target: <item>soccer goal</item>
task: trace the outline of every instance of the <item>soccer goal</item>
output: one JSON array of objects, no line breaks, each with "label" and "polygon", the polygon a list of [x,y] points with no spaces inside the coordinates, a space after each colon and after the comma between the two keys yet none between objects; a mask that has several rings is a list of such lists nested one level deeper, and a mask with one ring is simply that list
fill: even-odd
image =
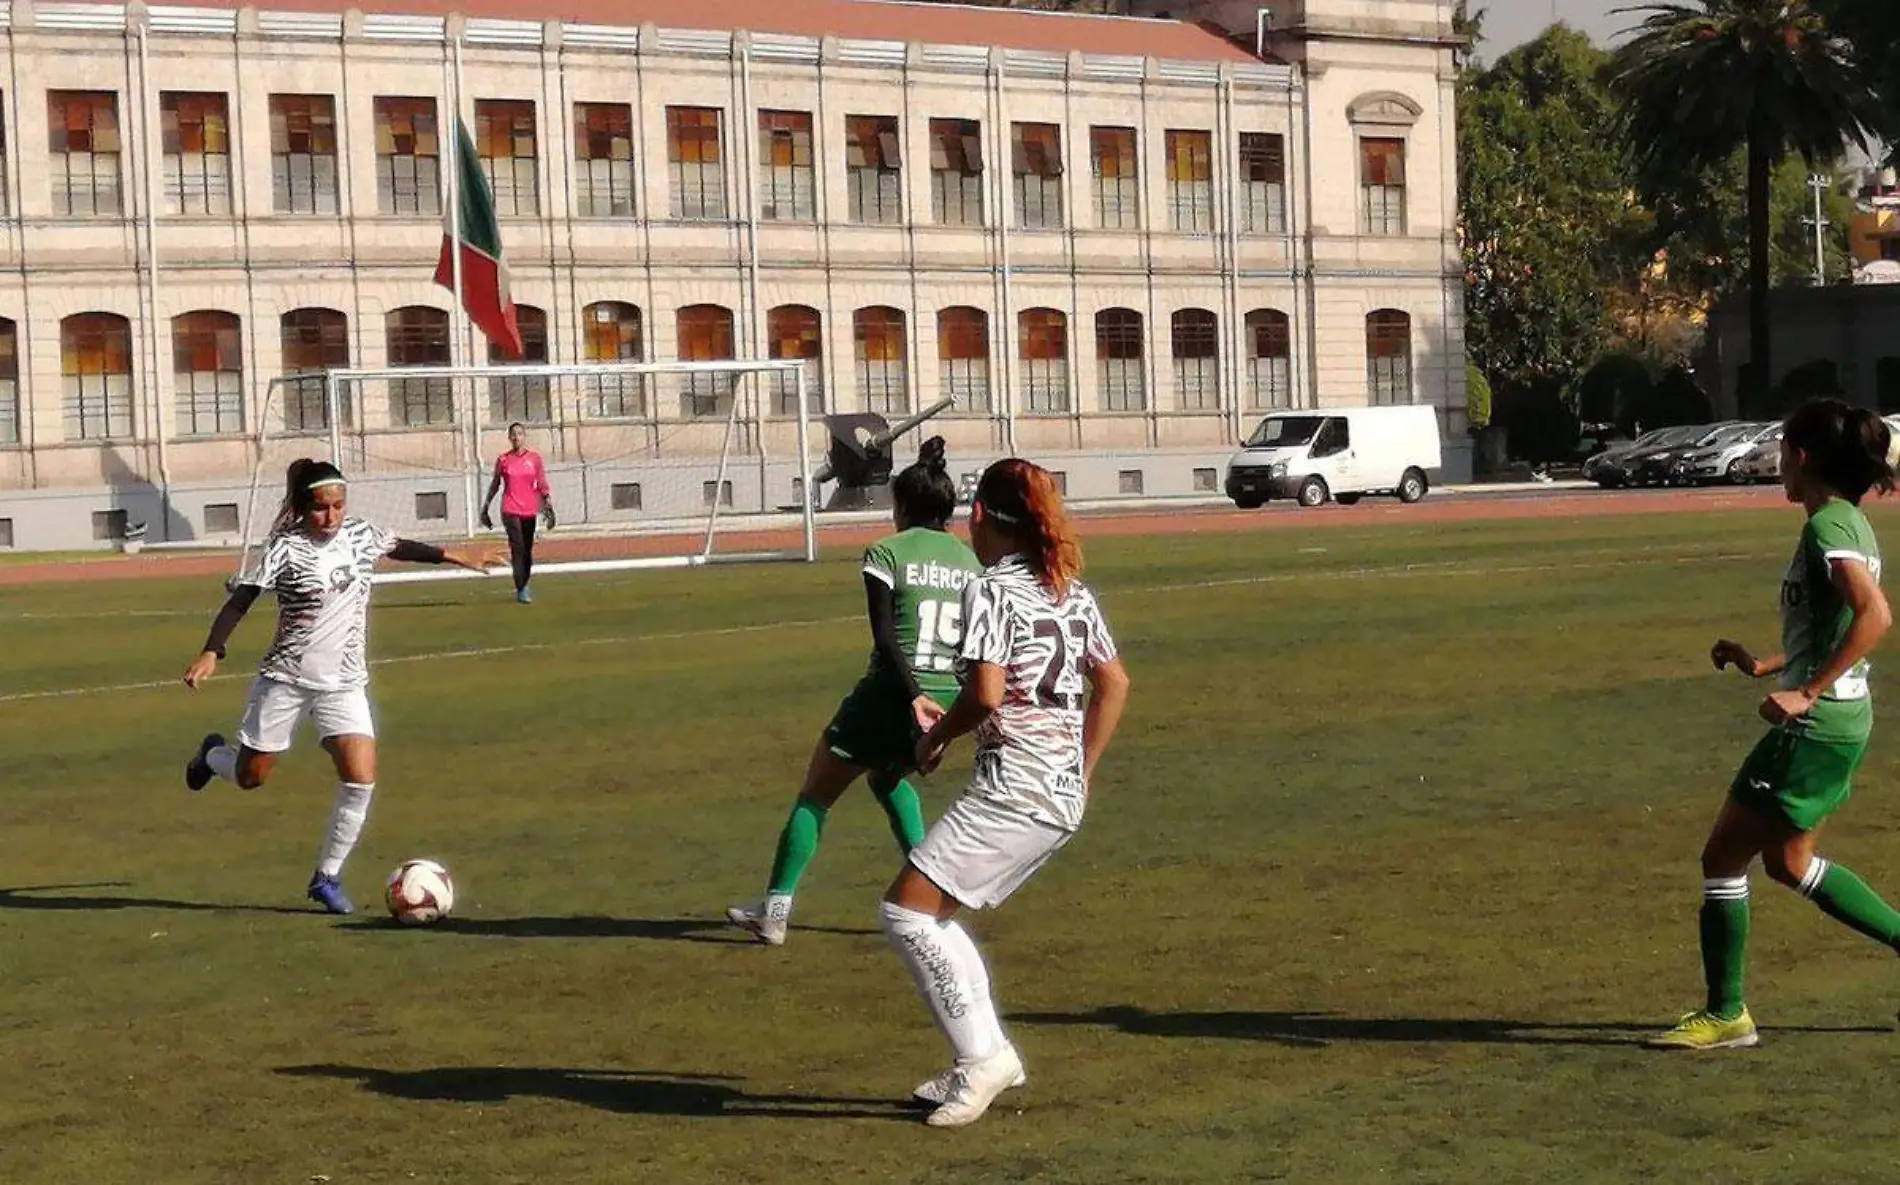
[{"label": "soccer goal", "polygon": [[[608,571],[816,559],[812,460],[825,441],[811,426],[811,410],[823,400],[802,360],[748,362],[537,364],[342,370],[275,380],[261,411],[239,574],[256,564],[276,518],[288,463],[303,456],[332,459],[350,480],[349,513],[407,537],[445,544],[503,535],[480,524],[496,457],[508,448],[508,425],[519,421],[546,465],[558,524],[536,538],[536,573]],[[461,569],[441,568],[379,574],[379,583],[477,577]]]}]

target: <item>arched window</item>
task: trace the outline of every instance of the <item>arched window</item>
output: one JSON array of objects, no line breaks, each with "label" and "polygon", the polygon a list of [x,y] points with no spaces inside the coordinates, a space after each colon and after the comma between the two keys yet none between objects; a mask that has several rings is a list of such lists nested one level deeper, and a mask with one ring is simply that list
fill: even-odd
[{"label": "arched window", "polygon": [[1098,312],[1095,317],[1096,363],[1100,403],[1103,411],[1133,412],[1146,410],[1145,337],[1143,317],[1139,312],[1124,308],[1112,308]]},{"label": "arched window", "polygon": [[177,430],[181,436],[205,436],[241,433],[243,427],[242,354],[240,319],[232,313],[201,309],[172,318],[174,382],[178,413]]},{"label": "arched window", "polygon": [[[448,312],[428,306],[404,306],[385,314],[386,357],[390,368],[446,366],[450,364],[450,336]],[[445,377],[395,379],[390,382],[390,423],[412,427],[452,424],[455,420],[452,381]]]},{"label": "arched window", "polygon": [[1219,323],[1215,313],[1202,309],[1183,309],[1174,313],[1171,319],[1171,338],[1176,390],[1176,406],[1181,410],[1204,411],[1218,410],[1221,405],[1219,363]]},{"label": "arched window", "polygon": [[940,310],[938,314],[938,338],[940,395],[955,399],[953,411],[957,413],[987,413],[990,409],[989,330],[987,313],[974,307],[957,306]]},{"label": "arched window", "polygon": [[[489,382],[489,419],[492,426],[503,426],[515,421],[527,423],[547,423],[552,421],[550,382],[546,376],[492,377]],[[546,364],[549,360],[547,317],[545,310],[529,305],[516,305],[516,314],[523,350],[520,359],[509,358],[497,342],[490,340],[486,350],[489,365],[521,364]]]},{"label": "arched window", "polygon": [[66,440],[98,440],[128,438],[133,434],[131,339],[128,319],[112,313],[92,312],[70,315],[61,321],[62,383],[62,414]]},{"label": "arched window", "polygon": [[1369,402],[1374,406],[1410,404],[1413,400],[1410,318],[1406,313],[1393,310],[1379,310],[1367,317],[1367,349],[1369,373]]},{"label": "arched window", "polygon": [[909,409],[907,381],[907,345],[903,313],[893,307],[866,307],[854,312],[854,334],[860,398],[866,411],[887,415],[907,413]]},{"label": "arched window", "polygon": [[0,444],[18,444],[21,439],[21,414],[18,380],[19,376],[17,326],[12,319],[0,318]]},{"label": "arched window", "polygon": [[1066,316],[1058,310],[1042,308],[1024,310],[1019,316],[1019,357],[1022,368],[1022,386],[1023,406],[1030,414],[1054,414],[1067,412],[1070,406],[1067,331]]},{"label": "arched window", "polygon": [[1270,309],[1259,309],[1248,312],[1245,322],[1247,359],[1249,367],[1247,405],[1249,409],[1259,411],[1288,408],[1292,406],[1290,321],[1286,314]]},{"label": "arched window", "polygon": [[[806,407],[809,416],[820,416],[825,412],[822,335],[820,315],[816,309],[799,305],[784,305],[769,310],[767,317],[769,358],[782,360],[803,359]],[[776,412],[782,416],[795,417],[798,413],[798,391],[792,374],[777,375]]]},{"label": "arched window", "polygon": [[[342,312],[325,308],[302,308],[289,311],[280,316],[281,371],[284,376],[308,375],[312,377],[288,381],[281,386],[282,424],[285,432],[322,432],[331,427],[324,376],[329,370],[349,368],[350,358],[347,317]],[[348,388],[338,389],[342,422],[349,423]]]},{"label": "arched window", "polygon": [[[582,311],[585,359],[591,363],[641,362],[645,356],[642,313],[638,307],[625,302],[605,301],[587,305]],[[637,418],[646,416],[645,383],[639,375],[591,377],[586,382],[584,392],[586,415],[599,418]]]},{"label": "arched window", "polygon": [[[704,304],[682,307],[676,315],[679,360],[688,362],[729,361],[734,359],[734,324],[732,311],[722,306]],[[723,418],[731,412],[734,383],[731,373],[689,373],[681,376],[681,415],[688,418]]]}]

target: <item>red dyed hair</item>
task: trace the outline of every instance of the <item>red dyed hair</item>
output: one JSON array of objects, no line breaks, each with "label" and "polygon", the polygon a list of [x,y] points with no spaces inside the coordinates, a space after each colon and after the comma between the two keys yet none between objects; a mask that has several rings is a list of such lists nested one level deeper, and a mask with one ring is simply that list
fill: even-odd
[{"label": "red dyed hair", "polygon": [[1021,546],[1024,556],[1038,573],[1040,583],[1059,599],[1065,595],[1071,582],[1082,574],[1083,554],[1053,475],[1041,467],[1020,458],[1008,458],[989,466],[979,483],[974,499],[999,526]]}]

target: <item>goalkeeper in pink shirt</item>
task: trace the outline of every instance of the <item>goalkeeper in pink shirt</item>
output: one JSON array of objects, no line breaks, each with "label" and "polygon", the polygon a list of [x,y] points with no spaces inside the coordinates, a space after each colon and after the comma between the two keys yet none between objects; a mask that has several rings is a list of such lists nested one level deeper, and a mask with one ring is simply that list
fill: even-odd
[{"label": "goalkeeper in pink shirt", "polygon": [[527,432],[524,424],[515,421],[508,428],[510,449],[498,457],[490,487],[484,500],[480,518],[482,527],[493,529],[491,506],[498,492],[502,494],[502,518],[510,549],[517,602],[524,604],[533,603],[529,588],[537,516],[551,529],[556,526],[556,519],[544,463],[540,455],[526,446]]}]

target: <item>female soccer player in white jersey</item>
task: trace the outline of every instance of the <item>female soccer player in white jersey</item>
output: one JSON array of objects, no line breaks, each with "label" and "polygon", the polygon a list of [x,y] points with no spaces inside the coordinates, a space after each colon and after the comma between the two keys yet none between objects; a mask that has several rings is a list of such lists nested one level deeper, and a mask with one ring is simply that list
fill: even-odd
[{"label": "female soccer player in white jersey", "polygon": [[373,720],[367,697],[367,617],[374,566],[384,556],[413,563],[453,564],[481,572],[501,557],[481,551],[446,550],[396,537],[363,520],[345,516],[346,482],[338,468],[328,463],[303,458],[288,466],[286,497],[257,569],[243,577],[214,621],[203,648],[183,677],[193,690],[212,677],[233,631],[263,591],[275,592],[279,611],[275,635],[249,697],[234,748],[218,733],[205,736],[185,772],[186,786],[201,791],[215,775],[250,790],[264,784],[304,716],[314,720],[341,783],[319,862],[305,892],[333,915],[353,912],[338,877],[361,832],[374,788],[376,760]]},{"label": "female soccer player in white jersey", "polygon": [[883,900],[882,925],[956,1053],[953,1067],[915,1089],[916,1100],[935,1106],[927,1121],[934,1126],[963,1126],[980,1118],[1002,1091],[1025,1081],[1021,1059],[1000,1025],[983,957],[954,916],[961,905],[978,909],[1000,905],[1073,836],[1082,821],[1090,781],[1123,713],[1130,683],[1092,592],[1078,580],[1082,556],[1052,475],[1027,461],[1010,458],[989,467],[979,484],[971,514],[973,548],[987,569],[965,587],[958,669],[963,684],[957,699],[918,743],[918,765],[927,771],[936,767],[952,739],[975,731],[977,755],[970,785],[911,853]]}]

